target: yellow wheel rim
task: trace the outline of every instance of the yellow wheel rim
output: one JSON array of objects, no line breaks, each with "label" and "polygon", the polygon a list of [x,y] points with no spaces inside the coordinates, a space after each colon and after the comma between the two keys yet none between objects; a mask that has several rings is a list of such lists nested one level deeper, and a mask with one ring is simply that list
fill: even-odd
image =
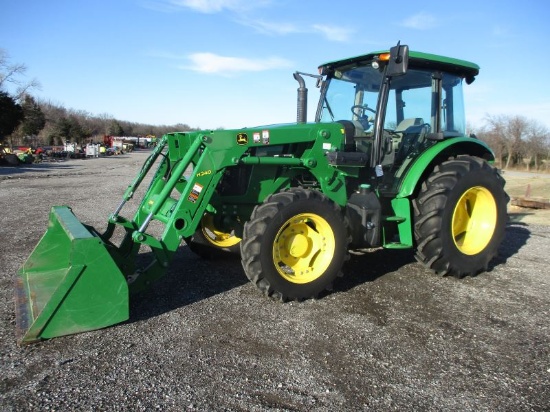
[{"label": "yellow wheel rim", "polygon": [[497,205],[493,196],[490,191],[483,187],[477,186],[469,189],[461,196],[454,210],[452,220],[452,234],[456,247],[463,253],[467,255],[474,255],[479,253],[484,250],[489,243],[493,235],[496,226],[497,218]]},{"label": "yellow wheel rim", "polygon": [[304,284],[314,281],[322,275],[329,266],[333,258],[335,250],[335,239],[332,229],[326,220],[315,214],[305,213],[294,216],[282,225],[275,238],[273,245],[273,259],[276,269],[283,278],[293,283]]},{"label": "yellow wheel rim", "polygon": [[214,220],[212,215],[206,214],[201,221],[201,230],[206,240],[207,240],[213,245],[220,248],[226,248],[231,247],[239,243],[241,239],[233,234],[224,232],[217,230],[214,224]]}]

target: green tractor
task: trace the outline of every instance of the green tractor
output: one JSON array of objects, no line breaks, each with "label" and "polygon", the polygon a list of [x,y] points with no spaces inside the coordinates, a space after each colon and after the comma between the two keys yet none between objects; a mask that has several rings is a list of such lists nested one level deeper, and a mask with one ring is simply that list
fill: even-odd
[{"label": "green tractor", "polygon": [[[162,276],[183,239],[192,251],[207,258],[226,253],[240,254],[245,275],[266,295],[282,301],[315,298],[339,277],[350,250],[383,248],[396,249],[414,248],[417,260],[439,275],[470,276],[486,269],[504,237],[507,200],[503,179],[492,165],[494,157],[489,147],[473,136],[466,136],[462,84],[474,81],[480,67],[462,60],[412,51],[400,44],[390,49],[323,64],[315,76],[320,92],[315,121],[307,123],[307,89],[301,72],[293,75],[299,81],[297,123],[228,130],[170,133],[161,138],[113,213],[103,234],[79,221],[67,206],[53,206],[47,231],[16,277],[16,307],[19,342],[23,343],[110,326],[129,318],[129,296]],[[124,217],[122,210],[144,182],[148,185],[133,217]]]}]

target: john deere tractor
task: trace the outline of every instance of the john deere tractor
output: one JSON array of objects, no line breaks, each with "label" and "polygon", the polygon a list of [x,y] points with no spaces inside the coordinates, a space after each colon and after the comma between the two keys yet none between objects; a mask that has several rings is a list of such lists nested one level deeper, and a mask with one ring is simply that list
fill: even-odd
[{"label": "john deere tractor", "polygon": [[[461,277],[485,271],[504,237],[507,199],[502,178],[492,164],[494,157],[488,145],[466,133],[462,85],[472,83],[480,67],[462,60],[412,51],[400,44],[390,49],[322,64],[314,77],[321,92],[314,122],[307,122],[307,90],[302,72],[293,74],[298,83],[298,117],[296,123],[226,130],[169,133],[162,137],[110,216],[104,233],[80,222],[67,206],[53,206],[46,233],[17,275],[16,311],[20,342],[28,342],[105,327],[129,319],[129,294],[143,289],[163,274],[183,241],[200,256],[215,257],[223,253],[240,254],[245,275],[265,294],[282,301],[315,298],[341,275],[350,249],[414,249],[417,260],[438,274]],[[122,211],[144,181],[148,185],[134,215],[126,218]]]}]

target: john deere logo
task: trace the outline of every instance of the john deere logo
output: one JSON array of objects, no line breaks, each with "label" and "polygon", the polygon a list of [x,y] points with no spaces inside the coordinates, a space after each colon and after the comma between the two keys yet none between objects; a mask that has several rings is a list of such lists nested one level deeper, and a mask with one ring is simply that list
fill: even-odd
[{"label": "john deere logo", "polygon": [[237,144],[240,145],[244,145],[248,144],[248,137],[246,133],[238,133],[237,136]]}]

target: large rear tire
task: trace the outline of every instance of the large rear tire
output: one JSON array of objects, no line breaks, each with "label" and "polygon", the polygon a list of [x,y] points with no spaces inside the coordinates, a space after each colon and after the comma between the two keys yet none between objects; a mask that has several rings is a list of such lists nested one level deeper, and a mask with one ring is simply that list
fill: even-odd
[{"label": "large rear tire", "polygon": [[508,198],[504,190],[505,182],[496,169],[480,158],[468,156],[460,156],[438,165],[423,184],[418,197],[413,201],[414,213],[414,231],[417,244],[416,259],[440,275],[451,275],[459,278],[486,270],[490,261],[497,253],[504,236],[507,217],[506,206]]},{"label": "large rear tire", "polygon": [[331,288],[334,280],[342,274],[341,270],[344,263],[348,258],[348,246],[349,242],[347,222],[343,216],[340,207],[318,191],[298,188],[294,188],[287,191],[271,195],[260,205],[255,208],[249,221],[245,225],[241,249],[242,263],[247,277],[266,295],[282,301],[315,298],[323,291]]}]

